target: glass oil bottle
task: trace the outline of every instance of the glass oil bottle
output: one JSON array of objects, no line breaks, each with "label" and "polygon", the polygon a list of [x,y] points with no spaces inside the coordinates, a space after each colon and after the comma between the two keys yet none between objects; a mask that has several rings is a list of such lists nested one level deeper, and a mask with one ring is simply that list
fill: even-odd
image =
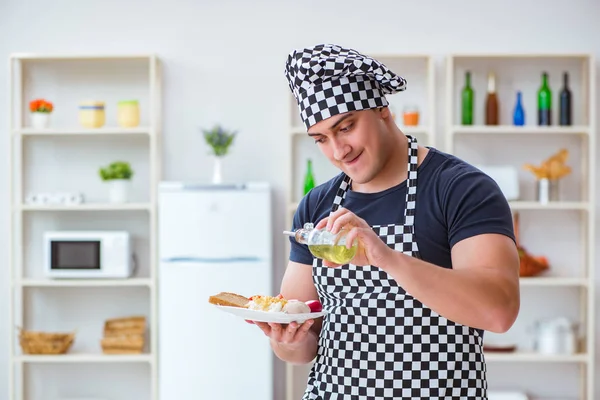
[{"label": "glass oil bottle", "polygon": [[293,237],[299,243],[308,245],[309,251],[316,257],[336,264],[343,265],[347,264],[355,257],[357,250],[357,245],[356,240],[349,249],[346,245],[346,237],[349,232],[343,229],[335,235],[324,229],[315,229],[313,223],[306,223],[303,227],[295,231],[284,231],[284,234]]}]

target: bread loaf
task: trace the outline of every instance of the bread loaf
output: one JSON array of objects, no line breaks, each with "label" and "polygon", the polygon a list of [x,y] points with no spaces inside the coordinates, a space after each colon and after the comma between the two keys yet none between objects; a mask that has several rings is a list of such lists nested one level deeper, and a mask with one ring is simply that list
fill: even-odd
[{"label": "bread loaf", "polygon": [[240,295],[234,293],[224,292],[220,293],[209,297],[209,303],[217,305],[245,308],[248,303],[250,299]]}]

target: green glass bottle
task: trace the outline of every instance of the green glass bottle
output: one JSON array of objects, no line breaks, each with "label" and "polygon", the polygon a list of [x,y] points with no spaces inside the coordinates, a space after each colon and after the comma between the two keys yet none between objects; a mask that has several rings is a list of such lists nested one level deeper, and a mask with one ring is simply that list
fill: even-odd
[{"label": "green glass bottle", "polygon": [[304,195],[306,195],[309,191],[315,187],[315,180],[313,172],[312,164],[312,160],[308,158],[307,163],[307,168],[306,173],[304,179]]},{"label": "green glass bottle", "polygon": [[461,115],[462,113],[462,125],[473,125],[473,118],[474,96],[474,92],[471,86],[471,75],[470,71],[466,71],[465,76],[465,85],[462,90],[461,96],[462,102],[461,107],[462,105]]},{"label": "green glass bottle", "polygon": [[552,93],[548,84],[548,76],[547,72],[542,72],[542,85],[538,91],[538,126],[550,126],[552,123]]},{"label": "green glass bottle", "polygon": [[568,72],[563,72],[563,86],[560,92],[559,97],[559,125],[564,126],[568,126],[572,125],[572,94],[569,88],[569,76]]}]

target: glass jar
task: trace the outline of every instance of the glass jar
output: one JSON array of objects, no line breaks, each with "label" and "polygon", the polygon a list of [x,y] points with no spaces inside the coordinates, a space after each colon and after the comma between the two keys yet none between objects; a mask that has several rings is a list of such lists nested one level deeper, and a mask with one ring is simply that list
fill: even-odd
[{"label": "glass jar", "polygon": [[121,127],[127,127],[125,128],[135,127],[139,125],[140,114],[138,100],[124,100],[118,102],[118,113],[117,117],[118,123]]},{"label": "glass jar", "polygon": [[315,229],[313,223],[306,223],[302,228],[293,232],[284,230],[284,234],[293,237],[299,243],[308,245],[309,251],[317,258],[323,259],[336,264],[343,265],[347,264],[355,257],[357,250],[357,242],[355,241],[349,249],[347,245],[346,237],[349,231],[342,229],[336,235],[324,229]]},{"label": "glass jar", "polygon": [[82,126],[88,128],[98,128],[104,126],[105,122],[105,106],[104,102],[98,101],[88,101],[80,103],[79,108],[79,121]]},{"label": "glass jar", "polygon": [[403,124],[406,126],[417,126],[419,123],[419,111],[418,107],[410,105],[403,108]]}]

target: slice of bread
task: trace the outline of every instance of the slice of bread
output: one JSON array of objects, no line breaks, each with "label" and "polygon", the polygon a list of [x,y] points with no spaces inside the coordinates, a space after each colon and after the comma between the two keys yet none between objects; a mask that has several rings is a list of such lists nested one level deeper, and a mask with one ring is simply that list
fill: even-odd
[{"label": "slice of bread", "polygon": [[248,303],[250,299],[240,295],[234,293],[224,292],[220,293],[209,297],[209,303],[217,305],[245,308]]}]

